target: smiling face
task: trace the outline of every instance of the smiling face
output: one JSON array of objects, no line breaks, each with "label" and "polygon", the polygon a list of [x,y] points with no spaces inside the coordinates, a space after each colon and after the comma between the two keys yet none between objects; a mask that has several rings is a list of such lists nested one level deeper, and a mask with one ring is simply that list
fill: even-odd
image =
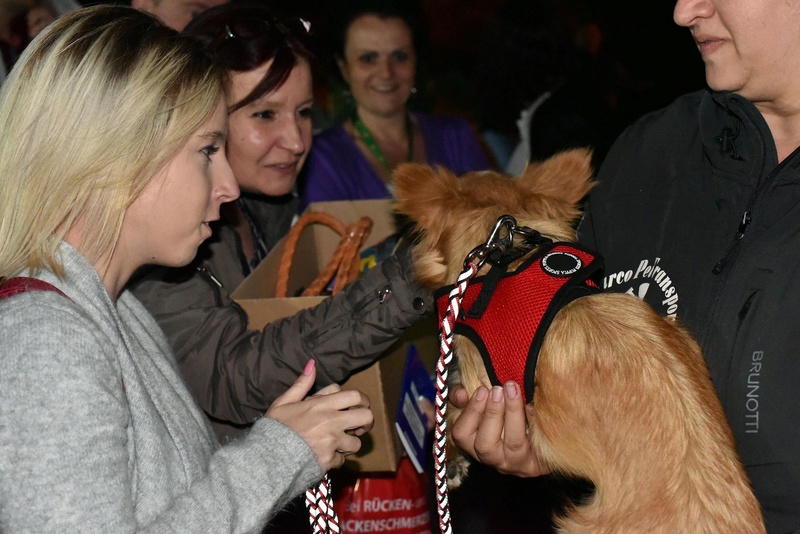
[{"label": "smiling face", "polygon": [[208,223],[219,219],[220,204],[234,200],[239,196],[239,191],[226,157],[224,147],[227,128],[226,122],[227,108],[221,100],[210,119],[197,130],[178,154],[153,177],[143,191],[132,203],[126,212],[118,247],[133,261],[141,265],[149,263],[170,266],[184,266],[194,258],[201,243],[212,234]]},{"label": "smiling face", "polygon": [[399,113],[405,113],[405,107],[415,83],[416,65],[416,57],[411,30],[401,18],[382,19],[372,15],[365,15],[353,20],[347,31],[343,57],[338,62],[341,73],[347,83],[361,113],[365,112],[381,116],[388,116]]},{"label": "smiling face", "polygon": [[795,91],[787,82],[787,73],[800,72],[800,32],[796,31],[800,23],[800,3],[796,0],[678,0],[674,9],[674,20],[679,25],[689,28],[705,63],[707,84],[713,89],[734,91],[755,102],[779,100],[783,95],[783,91]]},{"label": "smiling face", "polygon": [[[301,59],[282,86],[229,114],[229,135],[227,145],[227,156],[241,190],[272,196],[281,196],[290,192],[305,161],[312,143],[312,116],[313,92],[310,65]],[[233,73],[229,104],[243,100],[264,77],[271,65],[271,61],[255,69],[241,73]]]}]

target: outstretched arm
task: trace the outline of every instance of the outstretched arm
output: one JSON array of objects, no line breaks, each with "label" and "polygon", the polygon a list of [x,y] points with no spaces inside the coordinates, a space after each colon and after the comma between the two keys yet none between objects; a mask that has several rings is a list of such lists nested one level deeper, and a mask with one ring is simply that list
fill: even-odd
[{"label": "outstretched arm", "polygon": [[408,327],[432,312],[432,295],[417,284],[408,249],[404,248],[365,273],[342,292],[290,317],[271,322],[261,330],[249,329],[247,315],[231,298],[228,288],[219,286],[203,272],[185,269],[183,278],[177,275],[177,270],[155,270],[131,286],[135,296],[142,301],[167,335],[187,383],[195,398],[206,413],[219,420],[240,424],[250,423],[260,417],[277,397],[293,384],[311,358],[317,361],[317,385],[321,386],[342,381],[354,371],[370,364],[384,354]]}]

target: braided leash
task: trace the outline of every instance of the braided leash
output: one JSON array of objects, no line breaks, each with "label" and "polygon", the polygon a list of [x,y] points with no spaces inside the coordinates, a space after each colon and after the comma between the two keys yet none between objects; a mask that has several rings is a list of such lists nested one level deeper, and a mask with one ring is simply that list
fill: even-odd
[{"label": "braided leash", "polygon": [[445,450],[446,440],[446,411],[448,392],[448,366],[453,357],[452,347],[453,331],[457,319],[460,313],[460,307],[463,296],[470,279],[478,272],[478,266],[473,263],[465,263],[465,269],[460,275],[456,285],[449,294],[449,302],[448,309],[442,321],[439,335],[440,339],[440,356],[436,368],[436,383],[437,393],[435,401],[436,416],[435,439],[434,444],[435,478],[440,529],[442,534],[452,534],[452,527],[450,521],[450,511],[447,487]]},{"label": "braided leash", "polygon": [[316,486],[309,488],[306,492],[306,506],[309,512],[309,519],[312,529],[315,534],[337,534],[341,533],[338,516],[333,507],[333,503],[330,491],[330,484],[327,472],[320,483]]}]

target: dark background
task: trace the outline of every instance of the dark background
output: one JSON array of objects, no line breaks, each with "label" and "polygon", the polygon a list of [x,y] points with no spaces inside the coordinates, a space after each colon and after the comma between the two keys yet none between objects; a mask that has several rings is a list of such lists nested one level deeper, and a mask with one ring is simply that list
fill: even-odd
[{"label": "dark background", "polygon": [[[648,111],[662,107],[681,94],[704,86],[703,65],[688,29],[679,27],[672,20],[673,0],[554,0],[563,5],[586,5],[602,31],[604,54],[614,58],[622,86],[619,103],[623,121],[630,121]],[[487,46],[487,31],[496,15],[518,1],[524,4],[535,0],[404,0],[420,12],[429,40],[421,51],[424,70],[420,75],[424,81],[424,93],[419,98],[424,99],[420,106],[428,111],[459,115],[477,121],[480,110],[476,93],[477,61],[483,47]],[[301,13],[310,18],[325,50],[330,50],[329,34],[338,14],[348,0],[278,0],[279,7],[292,12]],[[324,69],[317,74],[317,81],[327,86],[326,76],[333,78],[328,57],[320,57]],[[508,75],[512,77],[524,75],[512,58],[496,58],[510,61],[512,68]],[[326,96],[322,91],[320,105],[327,107]]]}]

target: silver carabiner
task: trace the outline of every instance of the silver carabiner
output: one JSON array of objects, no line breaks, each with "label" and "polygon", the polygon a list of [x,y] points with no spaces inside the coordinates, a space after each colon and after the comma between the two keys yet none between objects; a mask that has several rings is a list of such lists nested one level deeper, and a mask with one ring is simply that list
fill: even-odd
[{"label": "silver carabiner", "polygon": [[[516,219],[510,215],[503,215],[498,218],[485,243],[474,248],[466,257],[464,261],[465,270],[471,262],[475,264],[477,269],[481,268],[492,251],[497,249],[508,250],[513,243],[513,234],[517,227]],[[507,229],[505,235],[500,235],[503,228]],[[477,261],[473,260],[477,257]]]},{"label": "silver carabiner", "polygon": [[[507,250],[513,243],[513,234],[517,227],[516,219],[510,215],[503,215],[498,218],[486,242],[487,246],[494,248],[500,248]],[[500,230],[506,227],[506,234],[500,237]]]}]

